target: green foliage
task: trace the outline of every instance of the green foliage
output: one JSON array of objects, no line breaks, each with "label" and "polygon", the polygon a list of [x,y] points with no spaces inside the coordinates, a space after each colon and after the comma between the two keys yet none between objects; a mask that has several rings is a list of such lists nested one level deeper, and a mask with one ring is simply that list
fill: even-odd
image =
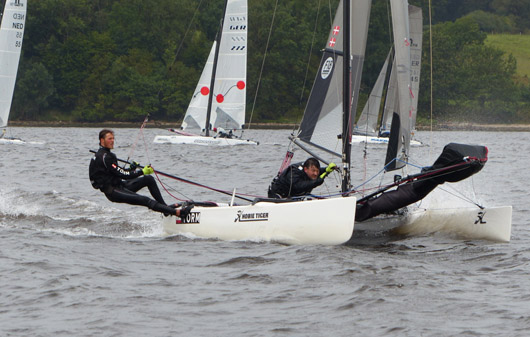
[{"label": "green foliage", "polygon": [[[435,115],[438,119],[453,119],[464,118],[470,120],[489,122],[513,122],[515,118],[515,107],[520,98],[519,92],[513,81],[516,69],[516,62],[514,56],[504,57],[503,51],[484,45],[486,35],[480,31],[478,24],[467,16],[452,23],[449,22],[433,26],[433,60],[434,75],[433,79]],[[424,49],[421,86],[420,91],[425,94],[420,95],[420,112],[424,118],[430,110],[430,84],[427,80],[430,76],[430,63],[428,55],[429,40],[428,35],[424,42]]]},{"label": "green foliage", "polygon": [[[168,0],[41,0],[30,3],[12,115],[16,119],[42,119],[59,115],[80,121],[141,121],[148,112],[152,119],[178,121],[182,119],[219,27],[224,1]],[[484,45],[487,30],[524,32],[530,29],[530,2],[526,0],[432,0],[433,28],[434,94],[436,114],[441,118],[462,113],[464,107],[480,116],[485,110],[492,119],[507,115],[512,119],[525,119],[529,114],[529,77],[519,76],[514,86],[515,60],[493,48],[498,44]],[[339,1],[303,0],[278,1],[274,0],[249,0],[249,27],[247,83],[247,119],[252,111],[254,121],[275,121],[298,122],[301,118],[331,25]],[[388,1],[373,1],[370,23],[369,43],[367,47],[361,97],[365,99],[376,78],[391,45]],[[426,29],[420,95],[420,113],[428,114],[430,107],[430,70],[428,29]],[[424,24],[428,25],[428,0],[409,0],[424,9]],[[521,59],[515,51],[510,50],[516,59]]]}]

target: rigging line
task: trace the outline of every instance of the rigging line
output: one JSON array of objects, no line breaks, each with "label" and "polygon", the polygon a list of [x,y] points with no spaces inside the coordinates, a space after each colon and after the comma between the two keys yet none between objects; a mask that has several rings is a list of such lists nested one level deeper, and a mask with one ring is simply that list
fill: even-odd
[{"label": "rigging line", "polygon": [[429,0],[429,36],[430,42],[429,46],[430,58],[430,139],[429,160],[432,156],[433,134],[433,78],[433,57],[432,34],[432,21],[431,4],[431,0]]},{"label": "rigging line", "polygon": [[[161,179],[157,171],[155,169],[154,173],[158,181],[167,194],[176,200],[180,201],[184,201],[184,199],[181,199],[170,193],[166,185]],[[151,160],[149,154],[148,146],[144,136],[143,129],[144,124],[142,127],[140,131],[144,145],[145,150],[147,159],[150,164]],[[181,192],[176,191],[179,193],[186,198],[188,199],[186,200],[191,200],[191,199]]]},{"label": "rigging line", "polygon": [[[267,41],[265,48],[265,50],[259,75],[256,89],[250,117],[249,118],[249,124],[250,126],[252,120],[258,93],[261,81],[263,71],[267,53],[268,48],[270,41],[271,36],[274,22],[279,0],[276,0],[275,8],[274,9],[268,36]],[[243,136],[243,131],[242,134]]]},{"label": "rigging line", "polygon": [[480,209],[484,209],[485,207],[481,205],[477,202],[455,190],[452,192],[447,189],[442,187],[437,187],[441,190],[457,198],[472,204],[480,208]]},{"label": "rigging line", "polygon": [[188,33],[190,29],[195,17],[198,12],[203,0],[200,0],[200,1],[190,21],[183,38],[180,43],[179,47],[178,47],[174,58],[169,68],[170,71],[171,69],[176,61],[176,60],[181,49]]},{"label": "rigging line", "polygon": [[302,102],[305,87],[309,70],[311,58],[312,56],[312,49],[313,51],[315,37],[318,24],[319,13],[320,11],[321,0],[319,0],[318,3],[314,29],[310,48],[309,56],[308,60],[304,79],[299,101],[299,104],[303,103]]},{"label": "rigging line", "polygon": [[[127,158],[127,162],[133,156],[134,152],[140,137],[140,135],[143,135],[143,130],[146,125],[148,121],[149,116],[149,112],[145,117],[143,122],[137,135],[136,141],[134,142],[133,146],[132,146]],[[145,141],[144,142],[145,144]]]}]

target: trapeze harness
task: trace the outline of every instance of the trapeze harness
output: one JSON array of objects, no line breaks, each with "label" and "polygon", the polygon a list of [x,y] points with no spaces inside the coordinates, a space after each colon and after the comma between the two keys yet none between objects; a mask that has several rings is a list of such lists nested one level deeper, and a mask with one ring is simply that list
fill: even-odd
[{"label": "trapeze harness", "polygon": [[[131,169],[126,169],[119,167],[116,155],[107,148],[101,147],[92,159],[89,166],[89,176],[92,186],[104,193],[108,200],[114,202],[145,206],[155,211],[166,214],[175,214],[175,208],[167,205],[163,199],[155,180],[152,176],[145,176],[141,170]],[[147,187],[155,200],[145,196],[135,193],[143,187]]]}]

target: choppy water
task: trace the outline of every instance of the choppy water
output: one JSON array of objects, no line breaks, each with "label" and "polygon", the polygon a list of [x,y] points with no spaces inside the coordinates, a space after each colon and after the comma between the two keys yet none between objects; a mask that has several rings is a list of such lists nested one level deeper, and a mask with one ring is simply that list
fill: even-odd
[{"label": "choppy water", "polygon": [[[483,241],[466,241],[446,234],[434,233],[422,236],[370,237],[351,246],[289,246],[259,242],[225,242],[166,236],[163,232],[159,215],[144,208],[110,203],[102,194],[91,187],[87,178],[90,149],[97,149],[97,128],[11,128],[13,134],[29,142],[22,145],[0,145],[0,336],[457,336],[527,336],[530,329],[530,264],[527,155],[530,150],[530,133],[451,132],[419,133],[418,138],[433,145],[412,150],[422,155],[417,164],[430,165],[447,142],[479,143],[490,147],[490,159],[486,167],[465,186],[468,193],[475,192],[477,200],[489,206],[514,205],[512,239],[507,245]],[[263,195],[285,154],[288,130],[248,130],[245,135],[262,143],[257,147],[212,148],[151,144],[155,134],[164,134],[163,130],[146,129],[131,157],[144,164],[151,162],[158,170],[224,189]],[[228,201],[228,197],[164,179],[171,193],[181,198]],[[116,153],[125,159],[138,135],[138,129],[116,129]],[[362,156],[355,154],[354,164],[361,172],[364,165]],[[383,150],[371,149],[369,159],[383,156]],[[334,188],[332,179],[323,192]],[[306,159],[303,154],[297,153],[297,160]],[[165,193],[168,202],[174,200]]]}]

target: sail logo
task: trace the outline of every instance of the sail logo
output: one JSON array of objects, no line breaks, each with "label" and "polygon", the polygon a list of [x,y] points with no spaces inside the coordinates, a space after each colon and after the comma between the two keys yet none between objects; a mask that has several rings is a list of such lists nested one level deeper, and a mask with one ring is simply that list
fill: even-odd
[{"label": "sail logo", "polygon": [[197,224],[200,223],[200,219],[201,213],[199,212],[190,212],[187,216],[179,221],[178,219],[177,222],[178,223],[184,223],[188,224],[195,223]]},{"label": "sail logo", "polygon": [[263,221],[268,221],[268,214],[267,212],[263,213],[245,213],[241,210],[239,210],[235,219],[234,222],[242,222]]},{"label": "sail logo", "polygon": [[484,217],[486,213],[482,211],[480,211],[479,213],[478,211],[477,218],[479,219],[475,220],[474,224],[478,224],[478,223],[482,224],[486,224],[487,222],[483,220],[483,216]]},{"label": "sail logo", "polygon": [[22,7],[25,5],[22,2],[21,4],[21,0],[16,0],[10,4],[13,6]]},{"label": "sail logo", "polygon": [[328,57],[324,62],[322,66],[321,73],[321,78],[325,80],[331,73],[333,69],[334,63],[334,61],[332,57]]}]

